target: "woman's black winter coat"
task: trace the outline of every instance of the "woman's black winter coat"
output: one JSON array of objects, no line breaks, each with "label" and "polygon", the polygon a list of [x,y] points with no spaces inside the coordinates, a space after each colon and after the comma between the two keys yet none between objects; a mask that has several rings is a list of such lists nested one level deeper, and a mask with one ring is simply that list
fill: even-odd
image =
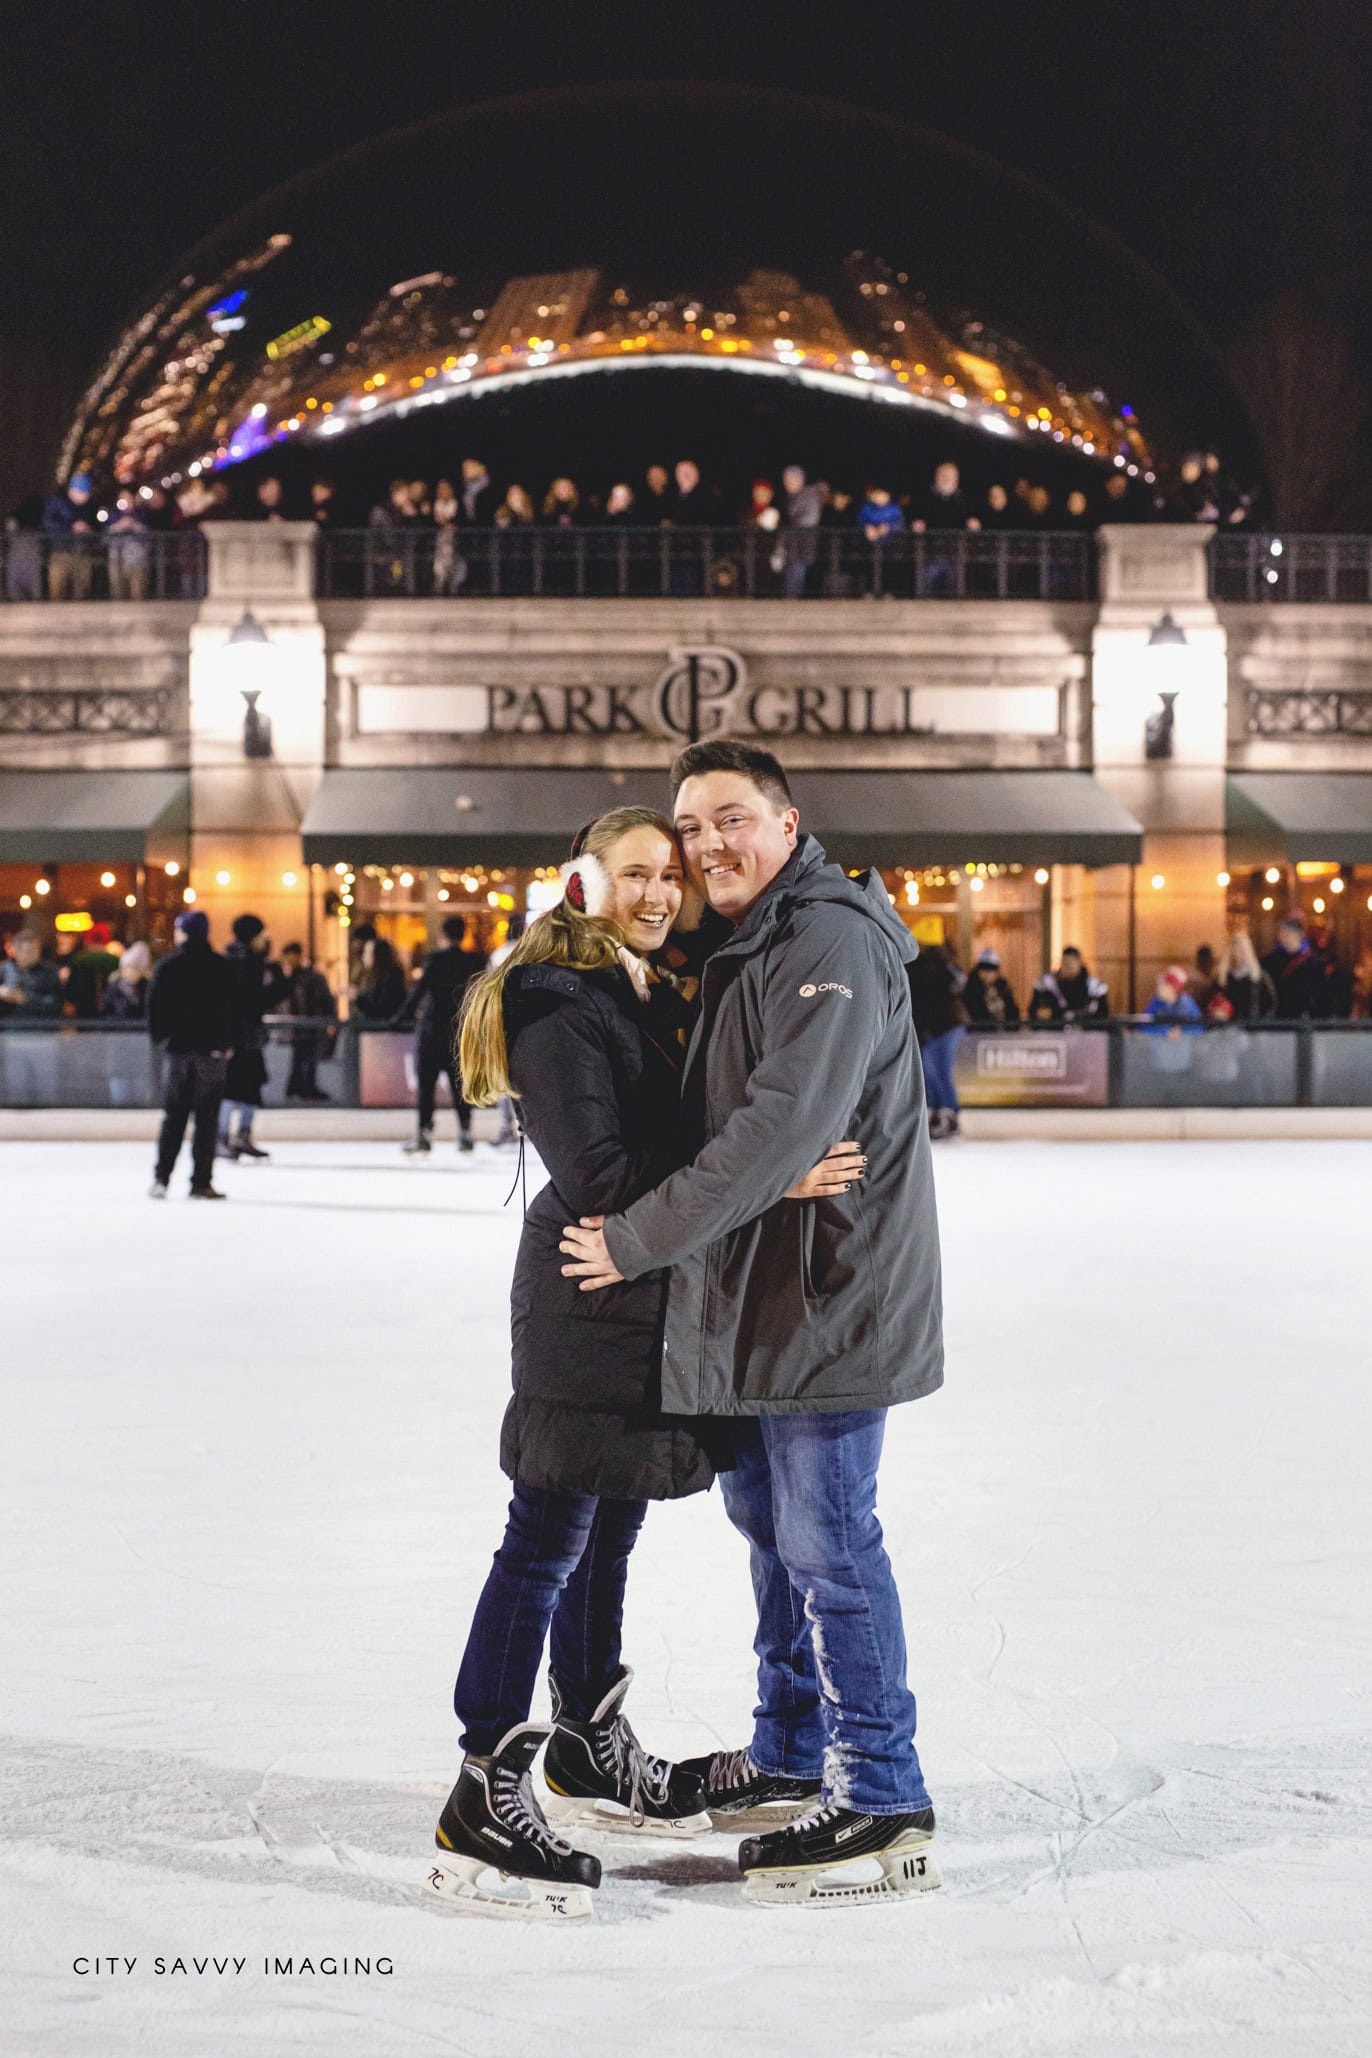
[{"label": "woman's black winter coat", "polygon": [[616,1498],[674,1499],[710,1487],[721,1434],[720,1426],[658,1413],[667,1274],[659,1271],[588,1294],[562,1275],[561,1231],[584,1216],[619,1212],[679,1166],[681,1047],[676,1034],[681,1006],[669,987],[654,988],[650,1003],[639,1002],[624,972],[579,972],[548,964],[517,966],[505,981],[503,1012],[511,1081],[518,1094],[527,1133],[550,1177],[526,1213],[512,1287],[513,1396],[501,1432],[501,1468],[523,1484]]}]

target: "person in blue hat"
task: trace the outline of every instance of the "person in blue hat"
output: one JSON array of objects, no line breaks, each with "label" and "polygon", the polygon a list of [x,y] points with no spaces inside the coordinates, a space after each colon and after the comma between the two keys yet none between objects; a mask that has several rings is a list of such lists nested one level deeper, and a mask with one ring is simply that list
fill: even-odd
[{"label": "person in blue hat", "polygon": [[97,521],[91,504],[94,483],[89,473],[77,472],[64,490],[50,494],[44,504],[41,527],[48,540],[48,595],[52,600],[83,599],[89,596],[96,554]]}]

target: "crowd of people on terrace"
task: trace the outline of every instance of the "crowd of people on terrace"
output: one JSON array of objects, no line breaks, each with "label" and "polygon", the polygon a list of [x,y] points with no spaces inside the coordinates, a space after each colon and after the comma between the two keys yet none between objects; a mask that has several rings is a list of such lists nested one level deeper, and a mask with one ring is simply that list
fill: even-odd
[{"label": "crowd of people on terrace", "polygon": [[927,481],[817,477],[800,461],[744,484],[710,476],[694,458],[648,463],[640,474],[618,478],[498,478],[482,457],[463,457],[435,480],[394,478],[381,490],[359,496],[326,475],[297,486],[277,475],[204,474],[173,486],[156,483],[115,487],[103,494],[90,473],[76,472],[63,488],[27,496],[5,519],[5,596],[11,599],[82,598],[90,592],[97,558],[105,560],[111,598],[147,598],[154,539],[218,520],[312,521],[323,531],[368,528],[394,534],[426,532],[433,541],[435,590],[456,590],[462,561],[454,537],[462,529],[530,534],[538,530],[733,530],[777,537],[775,570],[788,594],[815,589],[811,573],[822,532],[859,538],[878,551],[911,534],[1091,533],[1100,524],[1178,519],[1232,527],[1253,523],[1254,503],[1213,450],[1187,456],[1170,479],[1134,463],[1050,485],[1013,465],[987,483],[969,484],[953,459],[939,461]]}]

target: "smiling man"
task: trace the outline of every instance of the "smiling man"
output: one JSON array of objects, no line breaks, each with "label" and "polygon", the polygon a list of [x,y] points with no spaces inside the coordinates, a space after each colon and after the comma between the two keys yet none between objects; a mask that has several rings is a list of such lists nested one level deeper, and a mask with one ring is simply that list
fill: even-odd
[{"label": "smiling man", "polygon": [[[781,765],[765,749],[725,740],[691,744],[672,768],[675,817],[690,880],[733,931],[707,962],[683,1089],[692,1161],[621,1215],[568,1228],[562,1246],[585,1290],[671,1266],[661,1399],[664,1413],[738,1417],[738,1465],[720,1479],[729,1516],[749,1541],[758,1611],[759,1698],[752,1744],[695,1761],[716,1811],[787,1824],[744,1842],[738,1855],[750,1899],[832,1899],[914,1891],[939,1883],[930,1845],[935,1822],[917,1756],[900,1605],[874,1506],[886,1408],[933,1391],[943,1381],[939,1246],[920,1066],[905,967],[917,952],[876,875],[853,881],[803,832]],[[819,1152],[843,1138],[861,1140],[867,1177],[822,1203],[782,1198]],[[876,1858],[881,1886],[844,1877],[850,1865]]]}]

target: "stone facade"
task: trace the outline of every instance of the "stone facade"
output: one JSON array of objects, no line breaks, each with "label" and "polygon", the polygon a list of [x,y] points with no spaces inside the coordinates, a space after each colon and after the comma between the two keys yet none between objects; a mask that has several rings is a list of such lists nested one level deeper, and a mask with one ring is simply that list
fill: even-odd
[{"label": "stone facade", "polygon": [[[201,602],[13,604],[0,612],[0,769],[185,767],[191,783],[190,877],[219,934],[245,905],[265,916],[277,937],[308,930],[309,871],[301,861],[300,822],[328,768],[587,766],[663,770],[688,730],[762,733],[795,770],[1089,769],[1145,830],[1143,864],[1091,873],[1066,863],[1053,869],[1050,948],[1079,941],[1122,994],[1132,939],[1146,997],[1153,966],[1224,935],[1225,774],[1244,769],[1372,769],[1372,722],[1360,733],[1372,677],[1372,608],[1352,605],[1220,605],[1208,598],[1205,528],[1133,527],[1101,531],[1099,601],[436,599],[315,600],[311,526],[238,524],[210,528],[208,596]],[[128,698],[136,716],[102,733],[45,733],[24,708],[76,692]],[[1162,690],[1176,694],[1171,756],[1150,760],[1143,739]],[[271,755],[245,756],[243,688],[250,685],[271,725]],[[1150,630],[1165,612],[1185,631],[1185,646],[1150,647]],[[246,609],[266,632],[266,643],[229,643]],[[1280,734],[1292,707],[1313,709],[1312,726]]]}]

